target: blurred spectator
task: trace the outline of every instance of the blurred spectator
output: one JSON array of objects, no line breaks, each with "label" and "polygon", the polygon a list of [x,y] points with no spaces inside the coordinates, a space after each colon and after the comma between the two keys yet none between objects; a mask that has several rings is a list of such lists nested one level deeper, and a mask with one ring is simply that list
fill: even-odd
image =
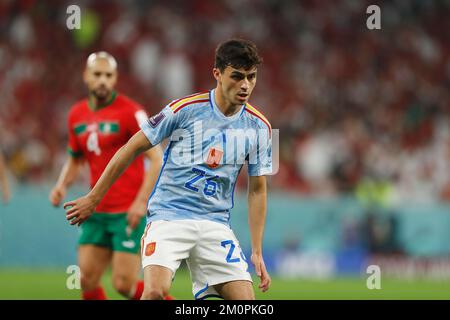
[{"label": "blurred spectator", "polygon": [[256,42],[264,59],[252,101],[267,115],[274,128],[280,129],[280,171],[269,180],[273,188],[299,193],[328,196],[372,190],[366,187],[372,185],[389,185],[388,204],[408,200],[427,201],[450,200],[450,138],[447,115],[450,110],[450,19],[449,1],[381,1],[382,30],[367,30],[365,25],[367,1],[342,0],[333,2],[253,0],[185,1],[83,1],[82,12],[86,30],[75,33],[66,29],[63,17],[69,1],[3,1],[0,5],[0,123],[7,131],[2,138],[6,155],[12,171],[21,181],[37,183],[53,179],[59,167],[56,162],[65,148],[66,135],[62,129],[67,111],[71,104],[84,95],[81,74],[87,53],[102,49],[110,51],[119,58],[120,88],[144,105],[149,113],[155,113],[174,98],[214,86],[211,74],[213,52],[218,42],[233,36],[248,38]]}]

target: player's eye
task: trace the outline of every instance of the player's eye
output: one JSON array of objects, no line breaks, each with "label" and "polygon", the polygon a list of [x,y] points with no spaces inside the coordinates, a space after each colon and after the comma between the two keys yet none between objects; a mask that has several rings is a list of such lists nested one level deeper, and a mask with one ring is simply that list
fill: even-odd
[{"label": "player's eye", "polygon": [[239,81],[243,79],[244,79],[243,75],[242,75],[235,74],[230,77],[233,79]]},{"label": "player's eye", "polygon": [[112,73],[106,73],[107,78],[108,78],[112,77]]},{"label": "player's eye", "polygon": [[101,76],[101,72],[94,72],[94,76],[96,77],[100,77]]},{"label": "player's eye", "polygon": [[249,80],[254,80],[256,78],[256,74],[250,74],[248,77]]}]

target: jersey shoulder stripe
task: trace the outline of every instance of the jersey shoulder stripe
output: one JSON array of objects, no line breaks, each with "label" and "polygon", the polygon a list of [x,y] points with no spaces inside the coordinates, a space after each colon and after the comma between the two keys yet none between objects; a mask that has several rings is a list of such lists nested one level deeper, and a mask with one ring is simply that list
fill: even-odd
[{"label": "jersey shoulder stripe", "polygon": [[194,101],[197,102],[205,102],[203,101],[196,101],[199,100],[209,100],[209,92],[200,92],[202,93],[198,93],[188,96],[184,97],[180,99],[176,100],[169,104],[169,106],[172,110],[175,113],[188,104],[194,103]]},{"label": "jersey shoulder stripe", "polygon": [[189,105],[199,103],[208,102],[211,100],[207,99],[197,99],[199,100],[195,100],[188,102],[187,102],[182,105],[175,110],[174,113],[176,113],[185,107]]},{"label": "jersey shoulder stripe", "polygon": [[181,100],[192,97],[198,95],[208,92],[206,91],[201,91],[203,92],[199,92],[186,96],[180,98],[172,101],[169,105],[170,106],[172,106]]},{"label": "jersey shoulder stripe", "polygon": [[271,133],[272,128],[270,123],[264,115],[253,106],[248,103],[247,102],[245,110],[251,114],[255,116],[261,120],[262,122],[266,124],[269,130],[269,133]]}]

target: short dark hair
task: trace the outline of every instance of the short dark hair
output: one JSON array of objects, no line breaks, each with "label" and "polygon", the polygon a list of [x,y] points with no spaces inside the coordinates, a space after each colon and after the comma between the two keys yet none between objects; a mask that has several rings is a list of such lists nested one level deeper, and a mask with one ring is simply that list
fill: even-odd
[{"label": "short dark hair", "polygon": [[250,41],[242,39],[231,39],[221,43],[216,49],[215,56],[215,68],[218,68],[222,73],[228,65],[237,69],[243,68],[246,70],[256,67],[262,63],[262,59],[259,55],[255,44]]}]

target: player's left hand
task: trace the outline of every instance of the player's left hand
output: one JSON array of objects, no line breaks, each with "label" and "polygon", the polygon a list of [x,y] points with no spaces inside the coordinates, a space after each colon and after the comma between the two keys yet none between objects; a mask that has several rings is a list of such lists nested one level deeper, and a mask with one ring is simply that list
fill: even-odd
[{"label": "player's left hand", "polygon": [[271,281],[271,279],[266,269],[264,261],[262,255],[253,253],[251,256],[251,260],[255,267],[255,271],[257,275],[260,279],[260,282],[259,287],[262,292],[266,292],[269,288]]},{"label": "player's left hand", "polygon": [[130,207],[128,211],[127,218],[128,223],[129,227],[133,230],[138,226],[142,218],[146,215],[147,207],[147,203],[144,201],[135,200]]},{"label": "player's left hand", "polygon": [[77,224],[79,226],[90,217],[93,213],[97,204],[88,194],[87,196],[82,197],[72,201],[67,202],[64,204],[64,208],[66,211],[66,216],[67,220],[69,220],[71,225]]}]

